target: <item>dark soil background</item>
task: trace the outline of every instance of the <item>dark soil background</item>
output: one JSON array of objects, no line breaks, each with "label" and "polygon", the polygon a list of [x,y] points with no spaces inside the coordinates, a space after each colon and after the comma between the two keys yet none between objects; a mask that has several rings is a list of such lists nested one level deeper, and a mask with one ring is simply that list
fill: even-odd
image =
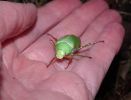
[{"label": "dark soil background", "polygon": [[[96,100],[131,100],[131,0],[107,0],[107,1],[110,6],[110,8],[115,9],[118,11],[119,11],[123,18],[123,24],[125,28],[126,32],[123,44],[120,51],[119,52],[114,59],[106,76],[105,75],[105,79],[103,81],[99,91],[95,99]],[[53,0],[2,0],[4,1],[8,1],[24,3],[30,2],[34,3],[38,7],[43,5]],[[88,0],[81,0],[84,4],[84,2],[88,2]]]}]

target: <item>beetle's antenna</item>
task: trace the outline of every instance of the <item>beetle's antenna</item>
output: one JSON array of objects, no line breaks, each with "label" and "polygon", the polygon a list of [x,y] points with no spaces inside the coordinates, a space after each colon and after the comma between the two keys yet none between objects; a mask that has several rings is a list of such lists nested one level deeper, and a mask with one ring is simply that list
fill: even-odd
[{"label": "beetle's antenna", "polygon": [[47,66],[47,69],[51,64],[56,63],[54,62],[58,59],[55,57],[54,57]]},{"label": "beetle's antenna", "polygon": [[79,50],[88,46],[97,44],[98,43],[105,42],[103,41],[96,41],[98,42],[90,43],[89,43],[85,45],[80,47]]}]

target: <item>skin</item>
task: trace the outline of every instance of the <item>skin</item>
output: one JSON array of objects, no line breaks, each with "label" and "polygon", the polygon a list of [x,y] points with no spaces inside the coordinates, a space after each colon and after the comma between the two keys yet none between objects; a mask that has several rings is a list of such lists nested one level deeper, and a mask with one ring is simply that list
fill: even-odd
[{"label": "skin", "polygon": [[[109,9],[105,2],[102,0],[94,0],[89,2],[84,5],[80,4],[80,2],[76,0],[60,0],[56,0],[43,7],[37,8],[30,4],[25,5],[5,2],[0,1],[0,26],[1,54],[2,58],[1,75],[1,96],[0,100],[59,100],[93,100],[108,69],[114,57],[119,50],[123,39],[124,34],[124,30],[121,24],[121,19],[118,13],[114,11]],[[52,45],[46,33],[47,29],[49,34],[53,34],[55,37],[59,38],[64,35],[72,33],[76,35],[81,35],[82,44],[84,44],[95,41],[104,40],[104,44],[96,45],[83,55],[88,55],[92,57],[92,59],[81,58],[78,60],[74,60],[68,69],[65,70],[64,67],[67,63],[66,61],[52,65],[48,68],[46,66],[54,56],[54,50]],[[56,25],[57,21],[60,23]]]}]

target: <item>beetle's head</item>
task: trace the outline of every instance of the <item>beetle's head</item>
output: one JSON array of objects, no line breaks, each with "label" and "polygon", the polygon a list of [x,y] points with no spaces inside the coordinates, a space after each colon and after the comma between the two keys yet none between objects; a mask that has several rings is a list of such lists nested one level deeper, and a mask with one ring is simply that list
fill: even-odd
[{"label": "beetle's head", "polygon": [[56,58],[61,59],[63,59],[64,55],[65,57],[65,52],[62,50],[57,50],[56,54]]}]

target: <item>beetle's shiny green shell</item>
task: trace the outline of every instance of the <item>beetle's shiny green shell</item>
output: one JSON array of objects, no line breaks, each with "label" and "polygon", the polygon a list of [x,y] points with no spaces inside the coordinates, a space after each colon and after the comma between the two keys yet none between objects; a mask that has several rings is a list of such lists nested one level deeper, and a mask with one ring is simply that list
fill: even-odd
[{"label": "beetle's shiny green shell", "polygon": [[63,37],[58,40],[55,45],[56,53],[56,58],[61,59],[65,56],[68,55],[72,54],[74,50],[78,49],[79,48],[80,48],[81,43],[80,38],[74,35],[67,35]]}]

